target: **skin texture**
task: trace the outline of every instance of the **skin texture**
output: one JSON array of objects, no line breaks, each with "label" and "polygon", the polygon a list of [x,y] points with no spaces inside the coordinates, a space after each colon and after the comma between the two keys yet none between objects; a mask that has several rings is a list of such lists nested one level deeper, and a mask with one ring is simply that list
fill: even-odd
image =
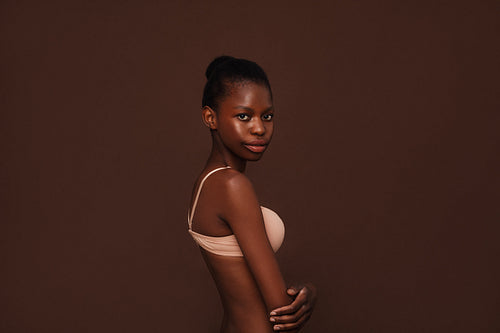
[{"label": "skin texture", "polygon": [[247,161],[256,161],[260,159],[272,138],[274,126],[272,99],[267,88],[263,85],[248,82],[233,84],[231,94],[220,101],[217,112],[206,106],[202,110],[202,118],[206,126],[210,128],[212,136],[212,149],[206,165],[195,185],[193,192],[198,188],[200,180],[211,170],[226,165],[232,168],[214,173],[206,181],[201,192],[193,219],[193,230],[199,233],[212,236],[225,236],[234,234],[245,257],[232,257],[215,255],[200,248],[204,259],[213,277],[219,292],[224,310],[224,316],[221,332],[272,332],[278,330],[297,331],[309,318],[316,299],[316,290],[313,285],[291,287],[287,289],[273,251],[267,238],[260,206],[251,182],[244,174]]}]

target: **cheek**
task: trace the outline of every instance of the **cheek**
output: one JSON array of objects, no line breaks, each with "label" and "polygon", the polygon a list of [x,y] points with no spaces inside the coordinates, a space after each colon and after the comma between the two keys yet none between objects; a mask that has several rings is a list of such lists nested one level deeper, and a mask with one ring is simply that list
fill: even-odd
[{"label": "cheek", "polygon": [[234,121],[230,126],[230,131],[236,135],[241,135],[245,133],[246,129],[246,123],[239,121]]},{"label": "cheek", "polygon": [[243,136],[244,136],[246,130],[245,125],[245,123],[237,121],[233,122],[231,122],[226,124],[222,127],[220,129],[222,133],[221,134],[225,137],[229,139],[237,139]]}]

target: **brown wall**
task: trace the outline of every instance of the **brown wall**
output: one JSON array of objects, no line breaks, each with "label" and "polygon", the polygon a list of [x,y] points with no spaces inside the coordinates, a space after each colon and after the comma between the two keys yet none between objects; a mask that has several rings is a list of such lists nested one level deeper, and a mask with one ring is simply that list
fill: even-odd
[{"label": "brown wall", "polygon": [[186,231],[186,209],[191,187],[208,154],[209,136],[200,121],[199,113],[204,69],[212,58],[225,53],[255,60],[267,70],[274,90],[278,126],[273,145],[260,163],[248,166],[262,202],[278,211],[287,225],[286,241],[278,256],[288,281],[315,281],[321,293],[316,312],[304,332],[493,332],[499,330],[499,200],[498,5],[496,1],[302,1],[199,1],[58,1],[2,1],[0,5],[1,51],[1,141],[1,237],[0,332],[216,332],[221,314],[216,291],[198,251]]}]

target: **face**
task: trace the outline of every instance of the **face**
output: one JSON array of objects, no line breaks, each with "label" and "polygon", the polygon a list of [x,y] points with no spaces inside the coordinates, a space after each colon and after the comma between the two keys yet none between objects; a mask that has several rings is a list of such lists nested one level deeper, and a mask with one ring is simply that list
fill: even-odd
[{"label": "face", "polygon": [[244,160],[255,161],[261,158],[272,138],[274,122],[273,117],[273,106],[269,90],[266,86],[254,83],[245,83],[235,85],[232,89],[231,94],[219,103],[219,109],[216,115],[217,119],[217,132],[223,144],[231,153]]}]

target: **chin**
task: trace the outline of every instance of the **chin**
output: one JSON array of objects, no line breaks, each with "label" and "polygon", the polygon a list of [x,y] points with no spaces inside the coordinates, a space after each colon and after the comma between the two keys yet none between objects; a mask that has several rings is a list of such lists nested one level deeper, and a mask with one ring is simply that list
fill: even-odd
[{"label": "chin", "polygon": [[258,153],[256,153],[252,152],[245,148],[241,149],[232,151],[234,155],[238,156],[241,159],[248,161],[259,161],[263,156],[265,152],[265,151]]},{"label": "chin", "polygon": [[258,153],[248,152],[246,155],[246,159],[249,161],[259,161],[263,156],[265,152],[265,151]]},{"label": "chin", "polygon": [[258,161],[262,158],[262,154],[258,155],[260,156],[254,156],[250,158],[247,158],[247,161]]}]

